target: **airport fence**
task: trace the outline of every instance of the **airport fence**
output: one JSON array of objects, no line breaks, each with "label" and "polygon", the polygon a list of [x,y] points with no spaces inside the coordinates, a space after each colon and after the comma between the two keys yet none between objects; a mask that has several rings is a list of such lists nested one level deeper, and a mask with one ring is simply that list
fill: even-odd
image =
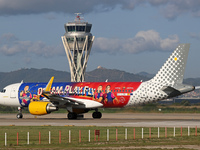
[{"label": "airport fence", "polygon": [[85,127],[69,126],[60,127],[48,126],[33,126],[25,127],[19,126],[21,127],[15,126],[0,126],[0,146],[14,146],[21,145],[28,144],[26,145],[37,144],[73,144],[93,142],[107,142],[112,141],[131,140],[144,139],[177,137],[186,136],[200,136],[200,130],[197,126],[192,128],[188,127],[187,128],[179,127],[101,127],[89,126]]}]

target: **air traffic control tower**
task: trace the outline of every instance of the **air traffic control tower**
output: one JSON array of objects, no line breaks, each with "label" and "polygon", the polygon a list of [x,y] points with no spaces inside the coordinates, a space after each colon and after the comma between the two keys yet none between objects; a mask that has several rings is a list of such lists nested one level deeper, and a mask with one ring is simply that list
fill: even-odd
[{"label": "air traffic control tower", "polygon": [[61,37],[69,63],[70,70],[71,74],[71,82],[84,82],[85,78],[85,73],[87,65],[88,60],[93,42],[94,40],[94,36],[90,33],[92,25],[87,22],[82,21],[80,17],[80,13],[76,13],[77,16],[76,17],[74,21],[75,22],[69,22],[64,25],[66,31],[65,35]]}]

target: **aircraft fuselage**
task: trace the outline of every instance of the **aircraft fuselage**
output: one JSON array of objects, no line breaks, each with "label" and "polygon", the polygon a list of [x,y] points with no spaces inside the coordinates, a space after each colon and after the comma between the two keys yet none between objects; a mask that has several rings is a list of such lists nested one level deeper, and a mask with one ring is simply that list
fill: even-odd
[{"label": "aircraft fuselage", "polygon": [[[79,83],[67,82],[56,82],[58,83],[53,83],[50,92],[52,94],[58,95],[62,97],[68,97],[85,99],[99,102],[103,104],[103,107],[122,107],[126,106],[129,100],[131,95],[133,95],[133,92],[140,86],[141,82],[83,82]],[[1,105],[5,105],[23,107],[28,107],[29,103],[33,101],[39,101],[44,99],[44,96],[42,94],[43,89],[46,87],[47,83],[16,83],[18,84],[13,84],[6,87],[2,90],[0,99],[1,99],[0,103]]]}]

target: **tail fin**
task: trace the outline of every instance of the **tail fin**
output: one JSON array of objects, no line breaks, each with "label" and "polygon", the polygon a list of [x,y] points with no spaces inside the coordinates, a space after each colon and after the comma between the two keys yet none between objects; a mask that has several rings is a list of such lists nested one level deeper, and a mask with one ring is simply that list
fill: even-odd
[{"label": "tail fin", "polygon": [[179,44],[178,46],[171,55],[159,71],[151,81],[153,82],[157,82],[162,83],[166,85],[174,86],[175,85],[180,84],[183,82],[183,78],[185,70],[186,62],[187,62],[187,58],[190,46],[190,44],[186,43],[188,44]]}]

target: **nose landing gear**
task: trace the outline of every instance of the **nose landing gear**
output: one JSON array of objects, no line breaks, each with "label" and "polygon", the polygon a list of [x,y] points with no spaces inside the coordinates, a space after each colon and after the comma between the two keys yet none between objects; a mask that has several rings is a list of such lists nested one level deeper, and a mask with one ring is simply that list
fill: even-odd
[{"label": "nose landing gear", "polygon": [[18,107],[18,112],[20,112],[16,115],[17,119],[22,119],[23,118],[22,109],[21,107]]}]

